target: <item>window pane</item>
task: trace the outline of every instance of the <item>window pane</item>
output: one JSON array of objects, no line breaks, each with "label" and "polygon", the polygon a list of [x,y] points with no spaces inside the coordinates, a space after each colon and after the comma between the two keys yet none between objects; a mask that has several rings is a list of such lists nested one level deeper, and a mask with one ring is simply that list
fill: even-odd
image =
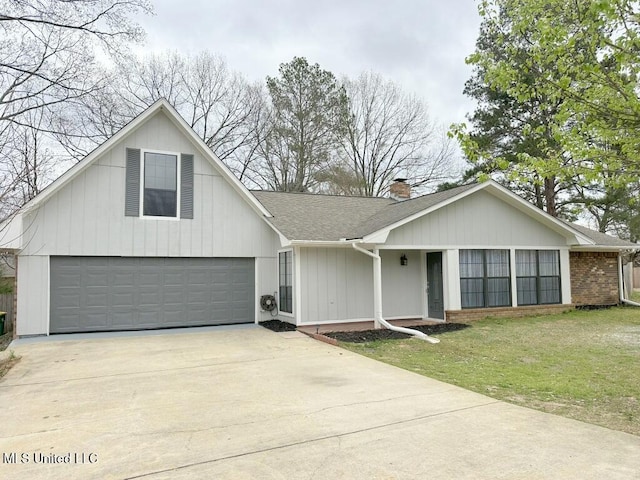
[{"label": "window pane", "polygon": [[487,307],[509,306],[511,305],[510,290],[509,286],[510,282],[509,278],[489,278],[487,281]]},{"label": "window pane", "polygon": [[484,271],[483,250],[460,250],[460,274],[461,278],[476,278],[484,276]]},{"label": "window pane", "polygon": [[517,283],[517,299],[518,305],[534,305],[538,303],[537,296],[537,279],[534,277],[520,277],[516,279]]},{"label": "window pane", "polygon": [[555,276],[559,275],[559,252],[555,250],[549,251],[539,251],[539,262],[540,276]]},{"label": "window pane", "polygon": [[519,278],[520,276],[525,277],[537,276],[536,255],[536,250],[516,250],[516,274]]},{"label": "window pane", "polygon": [[483,289],[484,281],[481,277],[480,279],[461,279],[461,303],[463,308],[484,307],[484,291]]},{"label": "window pane", "polygon": [[279,253],[279,310],[288,313],[292,313],[293,298],[292,283],[293,285],[292,251],[288,251]]},{"label": "window pane", "polygon": [[486,250],[487,277],[509,277],[509,252],[506,250]]},{"label": "window pane", "polygon": [[540,304],[547,304],[560,303],[560,284],[559,277],[540,277]]},{"label": "window pane", "polygon": [[177,216],[177,157],[174,155],[170,155],[154,153],[145,153],[144,160],[144,186],[143,211],[144,215],[173,217]]}]

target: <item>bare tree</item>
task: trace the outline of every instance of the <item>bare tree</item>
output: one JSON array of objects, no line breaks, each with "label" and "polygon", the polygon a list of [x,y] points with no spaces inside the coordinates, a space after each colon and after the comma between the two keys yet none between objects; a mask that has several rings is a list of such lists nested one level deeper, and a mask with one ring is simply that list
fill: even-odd
[{"label": "bare tree", "polygon": [[152,11],[146,0],[6,0],[0,7],[0,173],[3,177],[0,183],[0,206],[2,220],[14,209],[37,194],[46,178],[44,167],[54,159],[48,147],[54,134],[59,133],[56,127],[62,123],[59,118],[61,113],[75,102],[99,91],[104,85],[103,77],[96,75],[96,52],[100,50],[108,55],[119,55],[129,42],[141,40],[143,32],[130,18],[135,13]]},{"label": "bare tree", "polygon": [[93,76],[94,54],[96,48],[103,48],[111,53],[120,52],[128,42],[141,40],[143,33],[142,29],[130,20],[130,16],[140,11],[151,12],[147,0],[42,0],[22,1],[3,1],[0,14],[0,122],[13,122],[23,124],[22,115],[35,109],[51,109],[65,102],[82,97],[100,87],[101,82]]},{"label": "bare tree", "polygon": [[363,73],[355,80],[345,80],[345,86],[349,100],[350,117],[346,134],[342,139],[342,150],[349,162],[353,176],[359,180],[355,183],[359,194],[367,196],[381,196],[395,177],[409,178],[413,186],[424,188],[450,177],[452,173],[451,162],[453,146],[444,132],[433,126],[429,119],[426,106],[419,98],[405,93],[395,84],[374,73]]},{"label": "bare tree", "polygon": [[[165,52],[141,57],[128,57],[105,74],[111,78],[109,86],[93,95],[86,97],[76,110],[68,110],[67,128],[59,128],[65,133],[60,139],[73,156],[83,156],[98,144],[102,143],[158,99],[163,98],[173,105],[186,121],[219,158],[227,164],[240,179],[253,183],[246,177],[252,172],[248,164],[256,148],[257,134],[264,104],[261,87],[250,84],[239,74],[230,70],[223,59],[208,52],[202,52],[194,56],[184,55],[177,52]],[[72,121],[79,116],[86,120],[80,123]]]}]

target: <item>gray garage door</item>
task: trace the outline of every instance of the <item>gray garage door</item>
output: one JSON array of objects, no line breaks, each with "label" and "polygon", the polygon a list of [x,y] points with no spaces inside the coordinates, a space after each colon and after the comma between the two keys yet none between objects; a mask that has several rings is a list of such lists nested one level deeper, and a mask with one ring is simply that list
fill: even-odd
[{"label": "gray garage door", "polygon": [[254,305],[255,299],[254,258],[132,258],[110,257],[51,257],[50,270],[51,293],[50,298],[50,333],[59,333],[151,329],[186,326],[198,326],[253,322],[255,317]]}]

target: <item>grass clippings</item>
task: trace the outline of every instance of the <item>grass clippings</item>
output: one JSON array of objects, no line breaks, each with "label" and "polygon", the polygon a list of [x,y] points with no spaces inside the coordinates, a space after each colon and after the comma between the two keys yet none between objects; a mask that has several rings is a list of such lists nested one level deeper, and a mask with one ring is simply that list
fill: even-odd
[{"label": "grass clippings", "polygon": [[372,339],[357,343],[341,340],[340,345],[350,350],[390,364],[508,402],[634,434],[640,435],[640,314],[640,308],[617,307],[604,310],[578,311],[555,315],[513,319],[488,319],[472,323],[471,327],[437,334],[441,341],[437,346],[414,338],[394,339]]}]

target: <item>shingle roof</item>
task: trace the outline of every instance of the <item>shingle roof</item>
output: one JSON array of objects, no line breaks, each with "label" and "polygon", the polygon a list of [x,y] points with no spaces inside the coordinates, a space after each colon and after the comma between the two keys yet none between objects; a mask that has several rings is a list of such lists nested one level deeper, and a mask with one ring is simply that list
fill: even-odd
[{"label": "shingle roof", "polygon": [[270,220],[277,229],[290,240],[338,241],[344,239],[360,238],[374,232],[459,194],[476,185],[467,185],[442,192],[431,194],[400,202],[388,198],[370,197],[359,197],[261,191],[252,191],[254,195],[273,216]]},{"label": "shingle roof", "polygon": [[359,226],[356,237],[357,238],[370,234],[386,227],[456,196],[472,188],[477,186],[477,184],[469,184],[444,191],[425,195],[408,200],[399,202],[395,201],[369,218]]},{"label": "shingle roof", "polygon": [[640,248],[640,245],[605,234],[574,223],[564,222],[573,228],[594,241],[597,246],[621,247]]},{"label": "shingle roof", "polygon": [[[477,184],[469,184],[441,192],[425,195],[401,202],[387,198],[342,196],[301,193],[290,193],[266,191],[252,191],[253,195],[274,216],[269,219],[280,232],[290,240],[323,241],[335,241],[360,238],[394,224],[415,214],[437,205],[477,186]],[[563,222],[593,241],[597,247],[628,248],[640,248],[640,245],[607,235],[573,223]]]},{"label": "shingle roof", "polygon": [[337,196],[300,193],[291,193],[260,191],[252,191],[255,196],[273,216],[269,220],[281,233],[291,240],[337,241],[344,238],[357,238],[357,232],[360,224],[386,207],[397,202],[388,198]]}]

